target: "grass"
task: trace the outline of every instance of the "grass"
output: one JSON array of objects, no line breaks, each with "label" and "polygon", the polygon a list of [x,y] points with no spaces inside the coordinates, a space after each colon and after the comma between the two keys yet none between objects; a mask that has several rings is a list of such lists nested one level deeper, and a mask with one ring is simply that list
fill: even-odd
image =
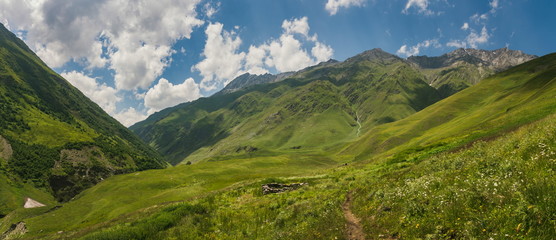
[{"label": "grass", "polygon": [[[551,239],[556,233],[554,219],[556,215],[556,177],[556,115],[551,115],[541,120],[509,132],[494,140],[477,142],[461,150],[436,154],[422,159],[400,162],[383,161],[331,169],[315,177],[302,177],[265,179],[159,209],[150,213],[138,215],[99,231],[81,232],[72,236],[87,239],[122,239],[129,235],[138,239],[178,239],[186,236],[191,239],[345,239],[346,235],[341,207],[347,192],[353,192],[353,210],[360,219],[368,239],[398,238],[407,239]],[[260,185],[267,182],[308,182],[309,186],[290,192],[267,195],[261,195]]]},{"label": "grass", "polygon": [[109,219],[116,219],[136,211],[159,204],[197,198],[204,196],[212,191],[225,189],[238,183],[271,177],[304,175],[314,173],[321,169],[330,168],[338,163],[325,157],[313,156],[278,156],[280,157],[254,158],[231,161],[209,162],[201,164],[183,165],[163,170],[153,170],[124,175],[115,176],[87,190],[57,210],[40,214],[35,217],[25,219],[29,229],[29,236],[39,236],[49,233],[54,233],[62,229],[69,232],[100,224]]},{"label": "grass", "polygon": [[491,141],[479,141],[467,148],[456,152],[439,154],[422,160],[408,163],[383,164],[357,174],[356,179],[363,179],[353,185],[355,194],[356,215],[363,216],[363,223],[371,240],[380,235],[396,238],[461,239],[477,238],[482,239],[551,239],[556,233],[554,219],[556,215],[555,203],[556,181],[554,177],[556,150],[556,116],[552,115],[529,126],[524,127]]}]

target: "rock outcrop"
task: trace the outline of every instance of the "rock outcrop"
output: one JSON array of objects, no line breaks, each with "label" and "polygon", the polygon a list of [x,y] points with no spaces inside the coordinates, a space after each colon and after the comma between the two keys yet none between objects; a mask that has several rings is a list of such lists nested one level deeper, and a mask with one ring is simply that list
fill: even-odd
[{"label": "rock outcrop", "polygon": [[308,185],[308,183],[296,183],[288,184],[272,183],[268,183],[270,184],[266,184],[262,185],[262,191],[264,195],[274,193],[279,193],[287,191],[295,190],[303,186]]}]

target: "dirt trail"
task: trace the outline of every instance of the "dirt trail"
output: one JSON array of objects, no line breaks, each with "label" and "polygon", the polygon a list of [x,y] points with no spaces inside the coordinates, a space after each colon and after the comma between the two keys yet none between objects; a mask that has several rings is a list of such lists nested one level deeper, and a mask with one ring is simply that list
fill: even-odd
[{"label": "dirt trail", "polygon": [[365,235],[362,227],[359,220],[353,213],[351,210],[352,197],[352,193],[351,192],[346,195],[346,200],[342,206],[342,209],[347,222],[346,231],[347,239],[352,240],[363,240],[365,239]]}]

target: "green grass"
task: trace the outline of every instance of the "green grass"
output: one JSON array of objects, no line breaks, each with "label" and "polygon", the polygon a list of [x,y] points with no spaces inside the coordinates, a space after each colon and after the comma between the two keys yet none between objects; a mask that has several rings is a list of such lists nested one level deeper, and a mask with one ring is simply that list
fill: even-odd
[{"label": "green grass", "polygon": [[397,238],[462,239],[551,239],[556,233],[554,219],[556,215],[556,180],[554,173],[556,169],[556,116],[552,115],[529,126],[524,127],[491,141],[479,141],[468,147],[456,152],[439,154],[419,161],[377,165],[357,174],[356,178],[361,180],[354,184],[356,214],[361,216],[370,240],[379,235]]},{"label": "green grass", "polygon": [[[347,191],[353,192],[353,210],[360,219],[368,239],[398,238],[409,239],[551,239],[556,233],[554,219],[556,215],[556,177],[556,115],[551,115],[541,120],[507,133],[496,139],[488,141],[479,141],[461,150],[436,154],[422,159],[400,162],[384,161],[332,169],[312,178],[290,178],[270,179],[240,186],[151,212],[137,215],[100,231],[82,232],[71,236],[76,237],[85,235],[85,239],[121,239],[131,235],[139,239],[170,239],[187,237],[193,239],[345,239],[345,229],[341,207]],[[278,194],[261,195],[260,185],[266,182],[309,182],[309,186],[295,191]]]},{"label": "green grass", "polygon": [[63,205],[63,207],[25,220],[30,230],[29,236],[34,236],[56,232],[60,229],[71,231],[93,226],[104,222],[109,219],[116,219],[138,210],[167,202],[182,201],[204,196],[212,191],[225,189],[238,183],[271,177],[304,175],[337,165],[336,161],[320,156],[314,155],[310,156],[283,156],[264,158],[254,158],[230,161],[210,162],[201,164],[183,165],[163,170],[152,170],[112,177],[85,191],[73,200]]},{"label": "green grass", "polygon": [[32,184],[28,183],[22,182],[22,180],[17,178],[14,179],[7,176],[2,172],[0,172],[0,201],[2,204],[0,210],[0,215],[5,216],[9,214],[13,209],[22,208],[25,202],[25,198],[29,197],[40,202],[51,206],[56,204],[51,194],[45,191],[35,188]]}]

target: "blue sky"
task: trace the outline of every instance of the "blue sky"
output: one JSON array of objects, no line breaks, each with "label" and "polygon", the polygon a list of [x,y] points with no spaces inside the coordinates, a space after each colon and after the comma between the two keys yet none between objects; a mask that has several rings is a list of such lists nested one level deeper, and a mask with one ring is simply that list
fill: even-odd
[{"label": "blue sky", "polygon": [[45,62],[88,96],[106,111],[127,126],[143,119],[155,112],[180,103],[211,95],[237,76],[246,72],[257,74],[293,71],[330,59],[343,60],[368,49],[379,48],[402,57],[413,55],[440,55],[461,47],[469,48],[494,49],[505,47],[538,55],[556,52],[556,1],[550,0],[235,0],[75,0],[0,0],[0,21],[25,41]]}]

